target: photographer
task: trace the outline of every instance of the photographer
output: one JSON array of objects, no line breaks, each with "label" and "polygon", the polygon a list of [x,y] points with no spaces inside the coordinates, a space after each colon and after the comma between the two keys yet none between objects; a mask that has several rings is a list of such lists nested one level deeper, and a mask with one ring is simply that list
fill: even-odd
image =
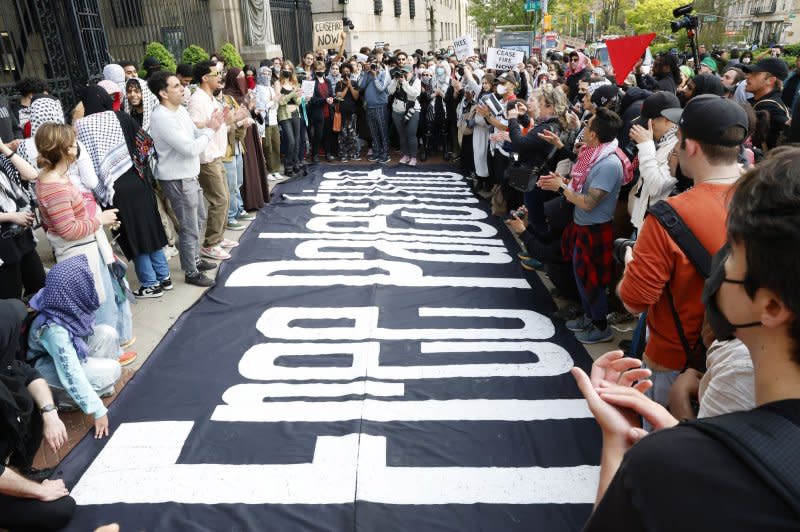
[{"label": "photographer", "polygon": [[[647,216],[643,223],[634,247],[626,251],[626,268],[618,289],[619,296],[628,311],[638,314],[647,310],[647,324],[650,335],[643,357],[644,364],[653,371],[653,388],[647,393],[656,401],[667,407],[669,391],[676,377],[696,358],[704,357],[700,335],[705,309],[700,297],[704,281],[703,277],[655,216]],[[674,209],[707,252],[713,255],[725,242],[725,222],[730,188],[739,178],[740,170],[737,160],[740,146],[749,132],[747,114],[738,104],[718,96],[704,95],[692,99],[684,110],[668,109],[661,112],[662,116],[679,125],[677,155],[682,173],[694,180],[694,188],[665,200]]]},{"label": "photographer", "polygon": [[338,134],[338,140],[339,154],[342,162],[346,162],[350,159],[356,161],[360,160],[357,126],[356,109],[359,93],[356,81],[349,65],[343,65],[342,70],[342,79],[335,85],[336,98],[338,109],[341,114],[341,130]]},{"label": "photographer", "polygon": [[364,97],[366,108],[366,117],[372,138],[372,155],[368,157],[369,161],[377,162],[384,164],[390,162],[388,138],[388,118],[387,114],[389,77],[388,70],[383,67],[375,56],[369,58],[369,71],[363,76],[359,85],[360,92]]},{"label": "photographer", "polygon": [[44,286],[45,280],[45,272],[37,251],[32,228],[36,219],[33,195],[28,185],[22,182],[35,180],[37,176],[35,171],[27,173],[20,173],[12,162],[20,157],[0,142],[0,206],[0,299],[20,298],[24,292],[28,298]]},{"label": "photographer", "polygon": [[417,131],[419,120],[420,105],[418,99],[421,92],[421,81],[414,76],[410,65],[406,65],[391,70],[392,79],[387,91],[395,97],[392,103],[392,119],[398,134],[403,155],[399,162],[413,166],[417,165],[416,155],[418,146],[417,137]]},{"label": "photographer", "polygon": [[311,144],[312,162],[319,163],[319,148],[323,147],[327,162],[333,162],[335,153],[334,140],[332,127],[334,96],[334,87],[325,77],[325,66],[323,62],[317,61],[313,64],[314,80],[314,92],[308,103],[309,125],[309,135]]}]

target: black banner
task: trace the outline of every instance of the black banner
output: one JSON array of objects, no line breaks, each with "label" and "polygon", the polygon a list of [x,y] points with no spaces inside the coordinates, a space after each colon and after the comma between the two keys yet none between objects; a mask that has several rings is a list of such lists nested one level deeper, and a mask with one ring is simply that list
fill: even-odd
[{"label": "black banner", "polygon": [[568,370],[574,363],[588,370],[590,359],[572,335],[549,319],[555,304],[535,274],[523,275],[509,231],[480,205],[451,167],[342,169],[320,166],[307,179],[277,186],[273,203],[264,208],[220,271],[217,285],[176,323],[110,409],[112,436],[102,441],[85,438],[59,467],[80,506],[69,530],[90,530],[99,524],[118,521],[124,530],[255,530],[306,531],[579,530],[589,516],[596,491],[600,450],[600,433]]}]

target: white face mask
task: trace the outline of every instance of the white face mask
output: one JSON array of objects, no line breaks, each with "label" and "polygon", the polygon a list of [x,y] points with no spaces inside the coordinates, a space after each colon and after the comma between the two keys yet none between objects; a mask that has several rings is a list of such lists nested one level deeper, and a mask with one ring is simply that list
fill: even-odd
[{"label": "white face mask", "polygon": [[497,89],[497,93],[500,95],[504,95],[507,91],[507,87],[506,89],[505,85],[498,85]]},{"label": "white face mask", "polygon": [[749,64],[751,60],[750,59],[749,57],[746,57],[742,59],[742,63],[745,64]]}]

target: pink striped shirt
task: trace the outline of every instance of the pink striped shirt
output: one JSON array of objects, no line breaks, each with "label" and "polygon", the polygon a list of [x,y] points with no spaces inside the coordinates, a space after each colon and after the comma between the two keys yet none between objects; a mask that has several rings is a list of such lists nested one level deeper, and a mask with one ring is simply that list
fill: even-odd
[{"label": "pink striped shirt", "polygon": [[62,183],[58,182],[44,183],[37,181],[35,189],[39,202],[43,225],[47,231],[67,240],[79,240],[97,231],[100,226],[100,221],[95,217],[90,217],[85,206],[84,199],[76,186],[71,182]]}]

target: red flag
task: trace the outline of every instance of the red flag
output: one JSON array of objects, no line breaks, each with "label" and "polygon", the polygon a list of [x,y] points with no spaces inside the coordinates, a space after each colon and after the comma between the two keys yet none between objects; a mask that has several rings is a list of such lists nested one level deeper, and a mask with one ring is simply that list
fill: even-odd
[{"label": "red flag", "polygon": [[620,84],[625,80],[635,64],[643,54],[656,35],[655,33],[646,34],[607,40],[606,44],[609,56],[617,82]]}]

